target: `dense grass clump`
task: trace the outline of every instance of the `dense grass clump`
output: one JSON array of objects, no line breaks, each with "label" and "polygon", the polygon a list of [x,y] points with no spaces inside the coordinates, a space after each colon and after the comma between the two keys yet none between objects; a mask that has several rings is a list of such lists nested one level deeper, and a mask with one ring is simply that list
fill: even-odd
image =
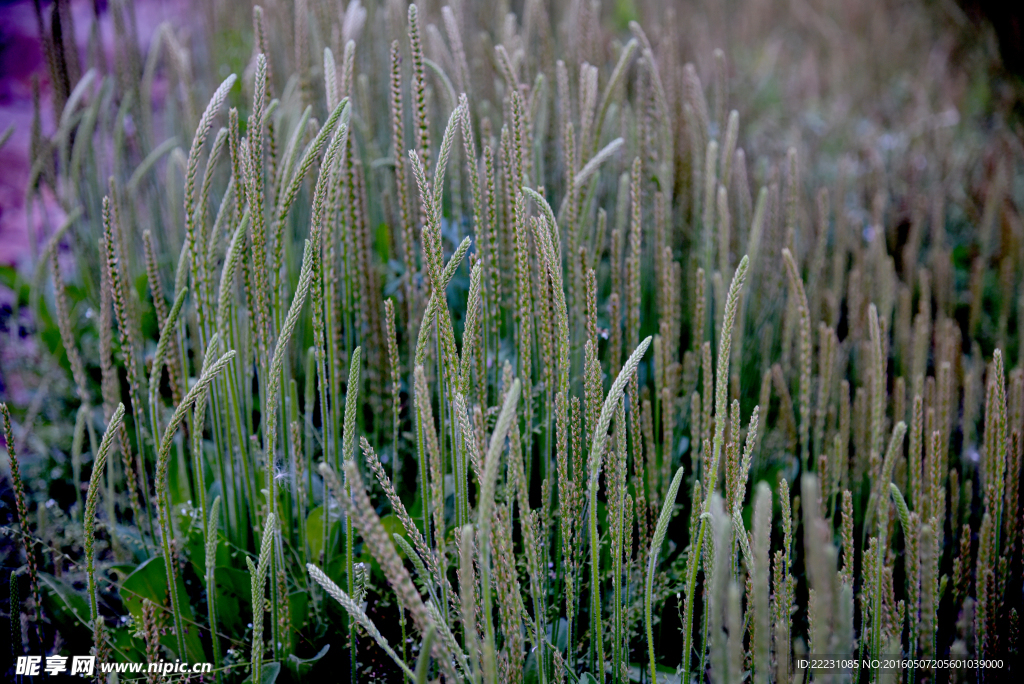
[{"label": "dense grass clump", "polygon": [[[1024,433],[1022,148],[1003,125],[996,97],[965,90],[947,51],[914,56],[940,26],[916,9],[859,3],[793,5],[797,27],[784,26],[756,1],[725,31],[716,12],[642,6],[646,33],[631,2],[526,3],[517,14],[504,5],[372,3],[274,2],[243,16],[233,3],[209,3],[192,47],[163,25],[142,55],[132,40],[132,2],[109,3],[126,36],[107,72],[96,50],[83,65],[47,41],[50,70],[61,75],[55,132],[33,128],[30,202],[53,197],[66,219],[33,241],[31,272],[6,273],[51,360],[30,406],[2,406],[14,505],[6,531],[13,655],[95,653],[102,662],[211,661],[210,681],[299,681],[594,682],[995,681],[1019,670],[1021,437]],[[807,654],[847,660],[840,669],[806,667]],[[779,56],[784,35],[814,59]],[[904,658],[896,671],[860,665],[887,656]],[[931,659],[963,658],[952,672]],[[934,79],[907,80],[925,66]]]}]

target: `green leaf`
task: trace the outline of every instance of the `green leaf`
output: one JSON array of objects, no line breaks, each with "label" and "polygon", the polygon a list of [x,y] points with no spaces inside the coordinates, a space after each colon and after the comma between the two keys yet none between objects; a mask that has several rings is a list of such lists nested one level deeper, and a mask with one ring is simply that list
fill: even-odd
[{"label": "green leaf", "polygon": [[[275,684],[281,670],[281,662],[272,662],[270,663],[264,663],[262,670],[262,684]],[[252,675],[243,682],[243,684],[252,684]]]},{"label": "green leaf", "polygon": [[125,525],[119,524],[114,527],[115,534],[121,545],[132,552],[132,556],[135,563],[141,563],[148,559],[147,550],[142,536],[138,528]]},{"label": "green leaf", "polygon": [[262,684],[275,684],[281,669],[281,665],[278,661],[273,663],[265,664],[262,671]]},{"label": "green leaf", "polygon": [[163,557],[156,557],[135,568],[121,583],[119,589],[123,603],[136,620],[141,621],[142,617],[142,604],[144,599],[148,599],[158,605],[163,605],[168,592]]},{"label": "green leaf", "polygon": [[[206,554],[205,541],[199,524],[190,527],[187,545],[189,551],[188,556],[194,570],[199,577],[205,577],[206,567]],[[223,534],[218,531],[217,540],[215,547],[215,567],[222,567],[229,568],[241,563],[232,558],[233,551]]]},{"label": "green leaf", "polygon": [[[319,559],[324,548],[323,535],[323,506],[318,506],[309,513],[306,520],[306,531],[312,559]],[[337,538],[340,542],[342,529],[339,520],[333,513],[329,513],[330,528],[327,533],[330,540]]]},{"label": "green leaf", "polygon": [[[404,525],[401,522],[397,515],[393,514],[384,515],[381,519],[381,523],[388,535],[391,536],[395,534],[399,534],[404,537],[407,541],[411,542],[406,533]],[[404,556],[399,549],[399,554]]]},{"label": "green leaf", "polygon": [[[309,593],[304,590],[295,590],[290,593],[288,597],[290,614],[292,620],[292,624],[304,624],[307,620],[309,609]],[[297,632],[293,632],[293,648],[300,637]]]},{"label": "green leaf", "polygon": [[[164,606],[167,600],[168,590],[163,557],[154,557],[137,567],[121,584],[119,589],[122,600],[135,620],[141,622],[143,600],[148,599],[158,606]],[[196,625],[183,580],[180,574],[176,578],[177,590],[182,619],[185,626],[185,633],[186,658],[193,662],[204,662],[206,658],[200,638],[200,627]],[[172,638],[167,644],[173,652],[177,646],[176,639]]]},{"label": "green leaf", "polygon": [[190,530],[187,544],[188,556],[194,573],[204,585],[207,594],[214,593],[216,597],[218,631],[233,636],[241,636],[245,630],[245,619],[251,599],[251,587],[248,573],[233,566],[238,563],[237,557],[232,559],[232,550],[222,534],[218,533],[215,555],[214,587],[205,586],[206,578],[206,551],[202,533],[198,526],[193,526]]},{"label": "green leaf", "polygon": [[630,22],[638,19],[637,11],[633,0],[616,0],[614,4],[613,16],[617,28],[621,31],[627,29]]},{"label": "green leaf", "polygon": [[391,229],[387,223],[383,222],[376,227],[374,238],[374,247],[382,262],[386,263],[391,255]]},{"label": "green leaf", "polygon": [[90,609],[85,596],[61,580],[47,573],[41,572],[37,575],[44,589],[42,598],[44,611],[53,620],[64,635],[65,639],[75,641],[80,639],[84,641],[91,641],[92,630],[89,624],[90,618]]},{"label": "green leaf", "polygon": [[524,684],[538,684],[540,681],[538,665],[537,650],[532,648],[529,654],[528,654],[524,670],[523,679]]},{"label": "green leaf", "polygon": [[168,484],[170,491],[170,498],[172,509],[172,518],[177,519],[180,529],[188,530],[192,523],[192,509],[191,502],[193,498],[190,484],[189,465],[190,458],[186,455],[183,442],[183,435],[180,430],[175,437],[175,441],[168,470]]},{"label": "green leaf", "polygon": [[251,596],[250,578],[248,572],[228,567],[218,567],[214,569],[218,631],[235,636],[243,634],[245,627],[245,616],[249,611]]},{"label": "green leaf", "polygon": [[0,265],[0,283],[6,287],[17,292],[20,284],[17,271],[13,266],[7,265]]},{"label": "green leaf", "polygon": [[297,678],[306,672],[312,666],[324,657],[330,649],[330,645],[327,644],[315,655],[310,658],[305,659],[297,657],[293,654],[289,654],[286,664],[288,668]]},{"label": "green leaf", "polygon": [[119,662],[142,662],[146,660],[145,649],[145,643],[143,639],[135,639],[133,635],[141,626],[136,624],[128,626],[119,626],[108,630],[107,634],[113,649],[112,657]]},{"label": "green leaf", "polygon": [[[566,618],[559,618],[555,629],[556,635],[554,640],[554,644],[560,652],[565,652],[567,647],[568,631],[568,624]],[[551,625],[549,623],[548,627],[549,637],[550,635]]]}]

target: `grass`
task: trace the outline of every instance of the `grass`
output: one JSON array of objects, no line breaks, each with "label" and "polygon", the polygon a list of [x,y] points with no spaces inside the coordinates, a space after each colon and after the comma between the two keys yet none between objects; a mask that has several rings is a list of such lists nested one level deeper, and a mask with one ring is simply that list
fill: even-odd
[{"label": "grass", "polygon": [[[727,30],[715,12],[618,3],[610,14],[589,3],[527,4],[520,16],[492,7],[332,6],[303,0],[240,12],[212,2],[191,48],[165,25],[146,56],[120,45],[109,73],[93,54],[70,70],[50,41],[47,66],[69,78],[52,135],[34,128],[30,204],[51,195],[68,217],[58,230],[36,237],[30,272],[4,272],[43,352],[20,371],[46,379],[27,405],[2,404],[11,477],[3,579],[10,587],[11,655],[96,653],[102,661],[211,661],[216,682],[299,681],[311,676],[359,681],[576,682],[721,682],[998,680],[1019,669],[1021,437],[1024,425],[1021,187],[1024,153],[1000,102],[962,87],[947,44],[925,66],[941,75],[910,83],[932,34],[956,41],[955,29],[918,8],[869,3],[798,8],[786,19],[753,2]],[[1000,671],[966,664],[952,672],[923,663],[887,673],[860,660],[895,655],[1001,662]],[[253,47],[248,65],[214,84],[197,75],[237,52],[240,41]],[[857,660],[841,672],[803,669],[808,653]],[[122,29],[134,26],[132,2],[110,3]],[[964,71],[984,66],[983,48],[964,47]],[[691,17],[714,30],[680,29]]]}]

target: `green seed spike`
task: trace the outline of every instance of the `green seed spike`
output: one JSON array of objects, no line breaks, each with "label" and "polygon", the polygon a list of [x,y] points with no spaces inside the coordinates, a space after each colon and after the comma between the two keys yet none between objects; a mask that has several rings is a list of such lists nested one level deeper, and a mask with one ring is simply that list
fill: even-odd
[{"label": "green seed spike", "polygon": [[714,492],[719,468],[719,460],[723,444],[726,412],[727,389],[729,372],[731,336],[741,292],[745,282],[749,261],[745,255],[736,269],[726,302],[719,350],[718,371],[716,377],[716,394],[715,431],[711,461],[706,470],[708,482],[699,528],[695,542],[691,541],[690,552],[692,560],[688,565],[688,576],[686,580],[686,602],[683,626],[683,649],[681,667],[684,677],[689,677],[693,634],[692,625],[695,600],[696,577],[702,553],[707,520],[704,516],[708,511],[711,497]]},{"label": "green seed spike", "polygon": [[486,684],[495,684],[497,680],[495,638],[491,602],[491,573],[490,562],[491,523],[496,481],[506,437],[515,417],[522,384],[516,379],[507,393],[497,422],[492,434],[484,465],[484,475],[479,496],[477,525],[480,550],[481,594],[483,601],[484,632],[483,659],[484,680]]},{"label": "green seed spike", "polygon": [[636,348],[612,385],[602,407],[600,415],[593,433],[593,440],[589,457],[589,478],[588,482],[590,507],[589,522],[591,557],[591,615],[593,634],[597,636],[598,667],[603,671],[605,661],[602,631],[600,585],[600,547],[597,524],[597,494],[599,477],[609,425],[630,376],[636,369],[652,341],[652,337],[648,337]]},{"label": "green seed spike", "polygon": [[273,512],[267,518],[257,564],[252,561],[247,555],[245,559],[251,576],[251,591],[253,614],[252,654],[251,658],[252,674],[252,681],[261,683],[263,674],[264,628],[264,615],[266,603],[265,592],[265,586],[271,559],[272,540],[275,535],[276,521]]},{"label": "green seed spike", "polygon": [[21,619],[21,600],[19,592],[19,577],[17,573],[11,572],[9,580],[9,611],[11,627],[11,643],[12,655],[16,657],[21,656],[23,646],[22,642]]},{"label": "green seed spike", "polygon": [[648,653],[651,682],[657,682],[656,669],[656,663],[652,625],[652,609],[654,576],[657,566],[658,556],[666,534],[675,506],[675,499],[684,473],[684,469],[681,465],[677,470],[670,485],[658,519],[649,553],[649,557],[645,587],[644,602],[645,626],[648,645]]},{"label": "green seed spike", "polygon": [[797,306],[800,341],[799,398],[800,418],[799,431],[801,464],[803,471],[807,471],[810,452],[809,440],[811,420],[811,372],[812,348],[810,314],[807,299],[797,263],[788,248],[783,250],[783,256],[790,287],[797,300]]},{"label": "green seed spike", "polygon": [[[219,512],[221,500],[221,496],[217,495],[210,506],[209,515],[204,532],[205,570],[206,587],[215,587],[216,556],[219,526]],[[217,591],[207,592],[207,599],[208,617],[215,668],[220,669],[220,652],[216,606]]]},{"label": "green seed spike", "polygon": [[411,681],[416,681],[416,675],[397,654],[373,622],[366,614],[361,606],[332,581],[327,576],[321,569],[312,564],[307,564],[307,569],[311,577],[345,608],[349,615],[360,624]]},{"label": "green seed spike", "polygon": [[119,404],[109,422],[95,459],[88,489],[83,520],[88,588],[88,594],[90,602],[90,614],[94,645],[98,654],[103,648],[103,628],[102,619],[99,615],[93,549],[95,538],[94,530],[97,504],[107,456],[112,446],[114,435],[118,432],[125,413],[124,404]]}]

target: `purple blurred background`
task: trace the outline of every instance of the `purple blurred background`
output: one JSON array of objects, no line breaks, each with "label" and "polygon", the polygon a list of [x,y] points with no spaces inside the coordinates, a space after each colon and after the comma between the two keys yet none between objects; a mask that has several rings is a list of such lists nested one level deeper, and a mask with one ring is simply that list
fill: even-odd
[{"label": "purple blurred background", "polygon": [[[52,133],[55,128],[50,81],[40,40],[39,10],[49,28],[53,3],[34,0],[0,1],[0,133],[13,124],[15,132],[0,150],[0,265],[16,265],[28,256],[27,221],[25,191],[30,171],[29,155],[33,114],[32,79],[34,74],[39,77],[41,122],[44,134]],[[108,61],[113,59],[114,26],[105,0],[71,0],[70,5],[79,53],[84,59],[94,18],[98,16],[100,36]],[[161,22],[169,21],[176,25],[187,22],[188,0],[135,0],[138,33],[144,55],[150,37]],[[44,190],[42,206],[37,202],[32,213],[32,221],[37,232],[44,221],[51,227],[60,224],[63,214],[48,190]]]},{"label": "purple blurred background", "polygon": [[[27,230],[30,216],[36,234],[45,233],[61,223],[63,214],[47,188],[30,213],[25,210],[25,190],[30,171],[29,155],[33,115],[32,92],[33,74],[39,77],[42,134],[51,134],[55,128],[52,89],[40,39],[42,25],[53,35],[55,2],[39,0],[0,0],[0,133],[13,124],[15,133],[0,150],[0,265],[18,265],[29,257]],[[1024,118],[1024,60],[1024,0],[909,0],[921,3],[925,10],[954,17],[959,27],[961,44],[981,41],[990,24],[994,31],[1002,60],[1001,70],[1016,87],[1015,108],[1018,118]],[[194,0],[134,0],[139,47],[144,56],[156,26],[167,20],[177,28],[187,29],[198,21],[194,10],[202,6]],[[108,63],[112,62],[115,31],[107,0],[68,0],[79,58],[84,63],[94,17],[99,19],[100,41]],[[786,11],[787,2],[780,2],[780,11]],[[249,6],[239,10],[249,12]]]}]

